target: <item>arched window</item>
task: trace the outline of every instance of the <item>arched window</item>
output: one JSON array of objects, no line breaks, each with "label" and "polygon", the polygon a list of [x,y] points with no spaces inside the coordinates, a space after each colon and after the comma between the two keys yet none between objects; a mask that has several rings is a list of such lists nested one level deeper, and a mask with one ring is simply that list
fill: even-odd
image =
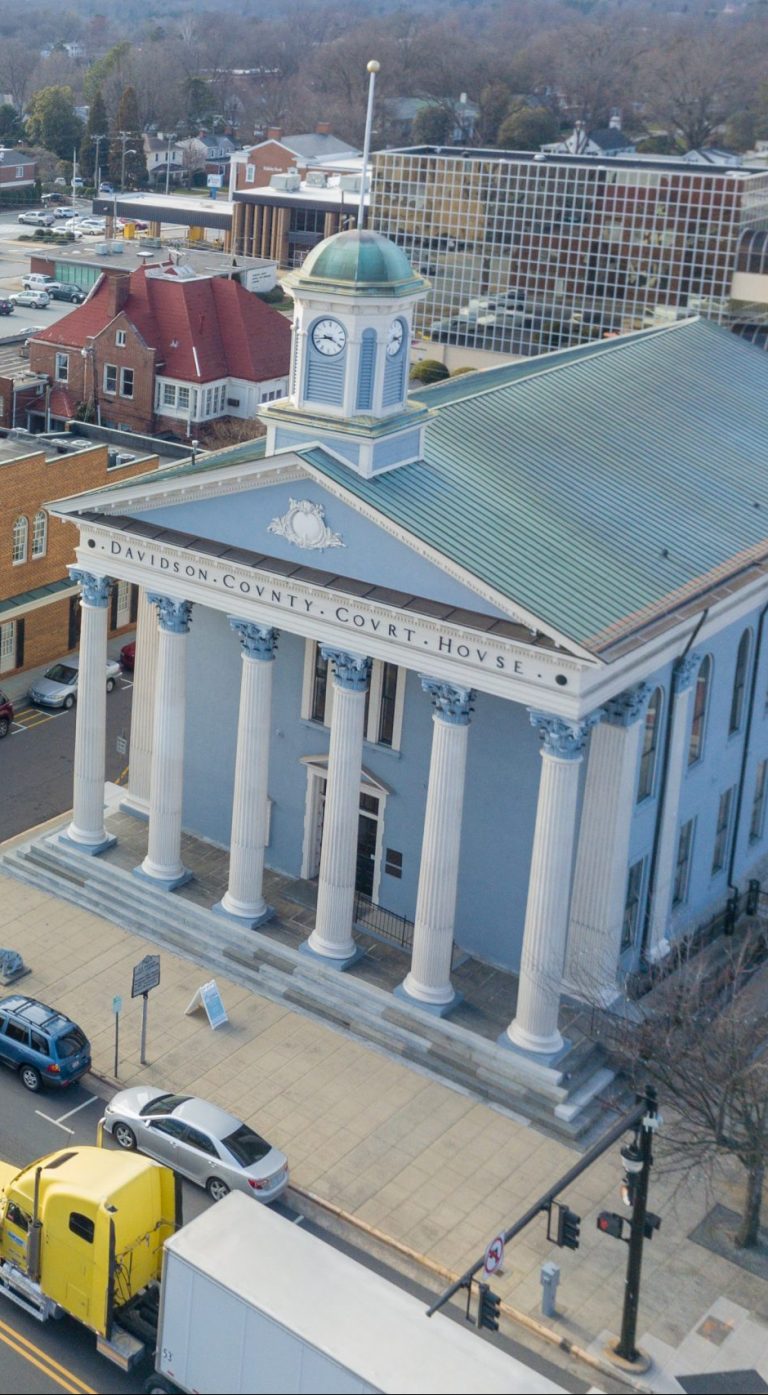
[{"label": "arched window", "polygon": [[27,560],[28,522],[27,517],[22,515],[16,518],[13,528],[12,560],[14,564],[22,563]]},{"label": "arched window", "polygon": [[32,557],[37,558],[45,555],[47,548],[47,514],[42,509],[35,514],[33,521],[32,536]]},{"label": "arched window", "polygon": [[651,697],[646,714],[644,728],[637,799],[638,803],[651,795],[653,789],[656,758],[658,747],[663,696],[661,688],[656,688]]},{"label": "arched window", "polygon": [[740,641],[736,660],[729,723],[729,735],[737,732],[741,726],[751,644],[751,630],[747,629],[743,634]]},{"label": "arched window", "polygon": [[712,663],[710,656],[705,656],[700,664],[697,676],[694,697],[694,704],[688,755],[688,762],[689,766],[695,763],[701,758],[711,677]]}]

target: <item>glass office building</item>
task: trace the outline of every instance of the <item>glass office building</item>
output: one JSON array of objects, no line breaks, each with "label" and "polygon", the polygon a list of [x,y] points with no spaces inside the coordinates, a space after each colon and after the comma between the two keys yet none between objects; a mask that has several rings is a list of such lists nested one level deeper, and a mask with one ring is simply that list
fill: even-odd
[{"label": "glass office building", "polygon": [[611,159],[418,146],[374,154],[369,226],[401,244],[415,268],[431,279],[432,293],[417,311],[417,329],[432,341],[506,354],[527,355],[666,322],[697,312],[727,323],[740,247],[748,236],[768,227],[768,171],[746,168],[704,167],[659,157]]}]

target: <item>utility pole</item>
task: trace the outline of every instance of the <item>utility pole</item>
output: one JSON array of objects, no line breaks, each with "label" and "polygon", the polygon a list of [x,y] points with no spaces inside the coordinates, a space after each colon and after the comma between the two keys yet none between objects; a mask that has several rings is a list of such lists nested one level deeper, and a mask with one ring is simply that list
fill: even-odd
[{"label": "utility pole", "polygon": [[[121,155],[121,173],[120,184],[121,192],[124,192],[125,182],[125,168],[127,151],[126,146],[129,139],[132,139],[132,133],[123,131],[119,131],[118,136],[122,144]],[[130,153],[134,154],[137,152],[133,151]]]},{"label": "utility pole", "polygon": [[106,134],[102,133],[91,136],[91,141],[95,143],[96,147],[95,162],[95,186],[98,193],[101,182],[100,149],[101,142],[107,138]]},{"label": "utility pole", "polygon": [[653,1161],[652,1151],[653,1135],[659,1124],[657,1097],[654,1087],[649,1085],[644,1093],[647,1110],[637,1128],[634,1143],[621,1150],[626,1173],[627,1199],[632,1206],[621,1335],[612,1353],[615,1357],[638,1368],[641,1358],[636,1346],[636,1338],[643,1246],[647,1231],[647,1206],[650,1171]]}]

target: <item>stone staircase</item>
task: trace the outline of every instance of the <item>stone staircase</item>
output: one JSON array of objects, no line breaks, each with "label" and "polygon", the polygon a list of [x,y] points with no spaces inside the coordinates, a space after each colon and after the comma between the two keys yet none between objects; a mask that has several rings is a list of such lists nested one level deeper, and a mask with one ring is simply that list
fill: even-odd
[{"label": "stone staircase", "polygon": [[338,972],[257,931],[245,930],[180,896],[159,892],[108,860],[90,857],[60,843],[56,833],[10,847],[0,860],[1,871],[93,912],[169,951],[200,964],[210,974],[220,973],[274,1001],[280,1001],[352,1034],[497,1107],[524,1117],[546,1132],[585,1148],[627,1107],[628,1097],[606,1064],[602,1046],[583,1040],[552,1068],[497,1047],[494,1042],[416,1008],[351,975]]}]

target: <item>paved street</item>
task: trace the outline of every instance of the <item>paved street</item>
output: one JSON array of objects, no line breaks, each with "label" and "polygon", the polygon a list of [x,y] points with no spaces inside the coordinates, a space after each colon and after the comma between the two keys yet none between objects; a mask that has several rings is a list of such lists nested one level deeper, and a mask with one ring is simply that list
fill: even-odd
[{"label": "paved street", "polygon": [[[15,720],[10,732],[0,743],[0,778],[6,796],[0,803],[0,839],[5,839],[60,813],[71,806],[76,710],[56,713],[35,707],[24,696],[30,686],[32,675],[28,672],[8,682],[0,679],[0,685],[14,703]],[[132,687],[131,675],[119,679],[107,702],[107,777],[117,782],[125,767],[126,757],[117,752],[116,745],[119,734],[129,731]],[[117,650],[126,640],[122,638],[110,647]]]}]

